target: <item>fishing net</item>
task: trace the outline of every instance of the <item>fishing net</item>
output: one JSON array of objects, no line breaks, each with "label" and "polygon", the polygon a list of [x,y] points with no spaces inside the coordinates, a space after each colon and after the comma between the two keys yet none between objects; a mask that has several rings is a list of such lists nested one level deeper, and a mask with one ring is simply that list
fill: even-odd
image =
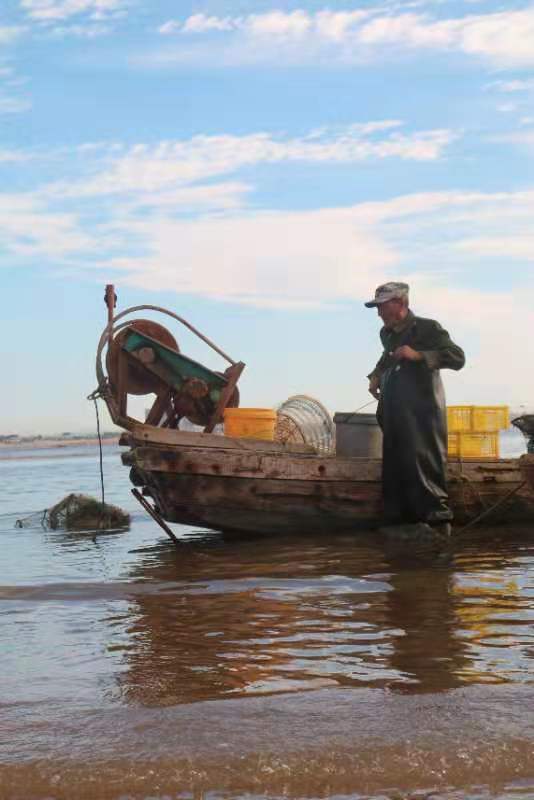
[{"label": "fishing net", "polygon": [[305,438],[298,424],[289,417],[279,412],[278,411],[276,420],[274,436],[275,440],[283,443],[300,444],[305,444],[306,442]]},{"label": "fishing net", "polygon": [[97,500],[89,496],[73,493],[68,495],[49,509],[34,513],[22,519],[16,520],[16,528],[28,528],[40,525],[44,528],[54,530],[62,529],[74,531],[123,529],[128,527],[130,522],[130,515],[117,507]]},{"label": "fishing net", "polygon": [[275,440],[287,443],[308,444],[314,447],[317,453],[321,455],[332,455],[335,450],[335,427],[329,412],[317,399],[304,395],[296,395],[289,398],[280,405],[277,411],[277,420],[275,430]]}]

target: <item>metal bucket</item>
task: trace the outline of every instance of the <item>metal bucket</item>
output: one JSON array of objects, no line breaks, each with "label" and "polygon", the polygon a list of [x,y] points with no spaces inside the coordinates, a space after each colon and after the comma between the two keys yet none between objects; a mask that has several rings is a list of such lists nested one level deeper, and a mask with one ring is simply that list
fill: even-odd
[{"label": "metal bucket", "polygon": [[374,413],[337,412],[334,416],[334,422],[336,426],[336,455],[343,457],[357,457],[373,459],[382,459],[382,433]]}]

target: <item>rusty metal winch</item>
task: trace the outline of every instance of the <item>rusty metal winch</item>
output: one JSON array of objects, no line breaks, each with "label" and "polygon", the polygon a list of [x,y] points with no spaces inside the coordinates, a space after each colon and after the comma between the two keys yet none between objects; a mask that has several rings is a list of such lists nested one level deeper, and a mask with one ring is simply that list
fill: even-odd
[{"label": "rusty metal winch", "polygon": [[[108,324],[102,335],[98,346],[96,368],[98,384],[97,393],[104,397],[114,423],[128,430],[135,421],[127,413],[128,395],[157,395],[144,423],[163,427],[176,428],[182,418],[203,427],[205,432],[211,432],[222,419],[225,408],[239,406],[238,380],[245,366],[243,362],[236,362],[183,318],[161,307],[149,305],[134,306],[114,316],[117,297],[113,285],[107,285],[105,299],[108,309]],[[162,325],[149,319],[136,318],[125,321],[124,318],[134,313],[147,310],[165,314],[182,324],[231,365],[221,372],[214,371],[183,354],[174,336]],[[106,376],[102,364],[105,347]]]}]

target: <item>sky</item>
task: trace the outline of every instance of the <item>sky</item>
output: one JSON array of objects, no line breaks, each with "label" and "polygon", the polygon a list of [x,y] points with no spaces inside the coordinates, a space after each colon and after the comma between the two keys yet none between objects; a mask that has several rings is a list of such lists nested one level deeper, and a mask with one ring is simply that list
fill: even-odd
[{"label": "sky", "polygon": [[[295,393],[313,395],[332,412],[354,410],[369,401],[366,377],[380,356],[377,313],[362,306],[384,280],[408,281],[415,313],[439,320],[466,352],[467,366],[459,373],[443,372],[449,403],[534,405],[534,3],[523,0],[337,0],[301,3],[288,0],[3,0],[0,9],[0,268],[2,364],[0,433],[51,433],[95,430],[94,407],[86,398],[96,385],[93,359],[105,323],[104,284],[116,285],[119,310],[143,303],[163,306],[186,318],[235,359],[248,364],[240,382],[242,406],[273,407]],[[226,366],[186,330],[172,328],[183,352],[217,369]],[[142,397],[131,408],[140,414],[147,402]]]}]

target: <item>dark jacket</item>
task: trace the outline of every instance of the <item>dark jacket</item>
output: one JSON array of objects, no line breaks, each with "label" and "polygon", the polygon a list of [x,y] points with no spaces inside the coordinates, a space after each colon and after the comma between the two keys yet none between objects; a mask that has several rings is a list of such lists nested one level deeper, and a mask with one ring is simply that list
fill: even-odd
[{"label": "dark jacket", "polygon": [[[383,454],[383,487],[385,514],[389,521],[412,522],[422,521],[437,522],[450,519],[446,482],[447,436],[445,396],[439,372],[441,368],[461,369],[466,361],[462,349],[452,342],[447,331],[436,321],[416,316],[410,311],[405,319],[393,329],[382,328],[380,335],[384,351],[371,375],[379,376],[381,393],[377,414],[384,435]],[[406,344],[422,354],[423,361],[395,361],[392,356],[395,349]]]},{"label": "dark jacket", "polygon": [[407,317],[393,329],[382,327],[380,337],[384,350],[372,373],[368,377],[374,375],[381,376],[387,368],[396,363],[390,355],[399,346],[408,345],[422,354],[428,369],[433,370],[447,368],[458,370],[465,365],[465,356],[463,351],[460,347],[453,343],[447,331],[435,320],[416,316],[409,310]]}]

